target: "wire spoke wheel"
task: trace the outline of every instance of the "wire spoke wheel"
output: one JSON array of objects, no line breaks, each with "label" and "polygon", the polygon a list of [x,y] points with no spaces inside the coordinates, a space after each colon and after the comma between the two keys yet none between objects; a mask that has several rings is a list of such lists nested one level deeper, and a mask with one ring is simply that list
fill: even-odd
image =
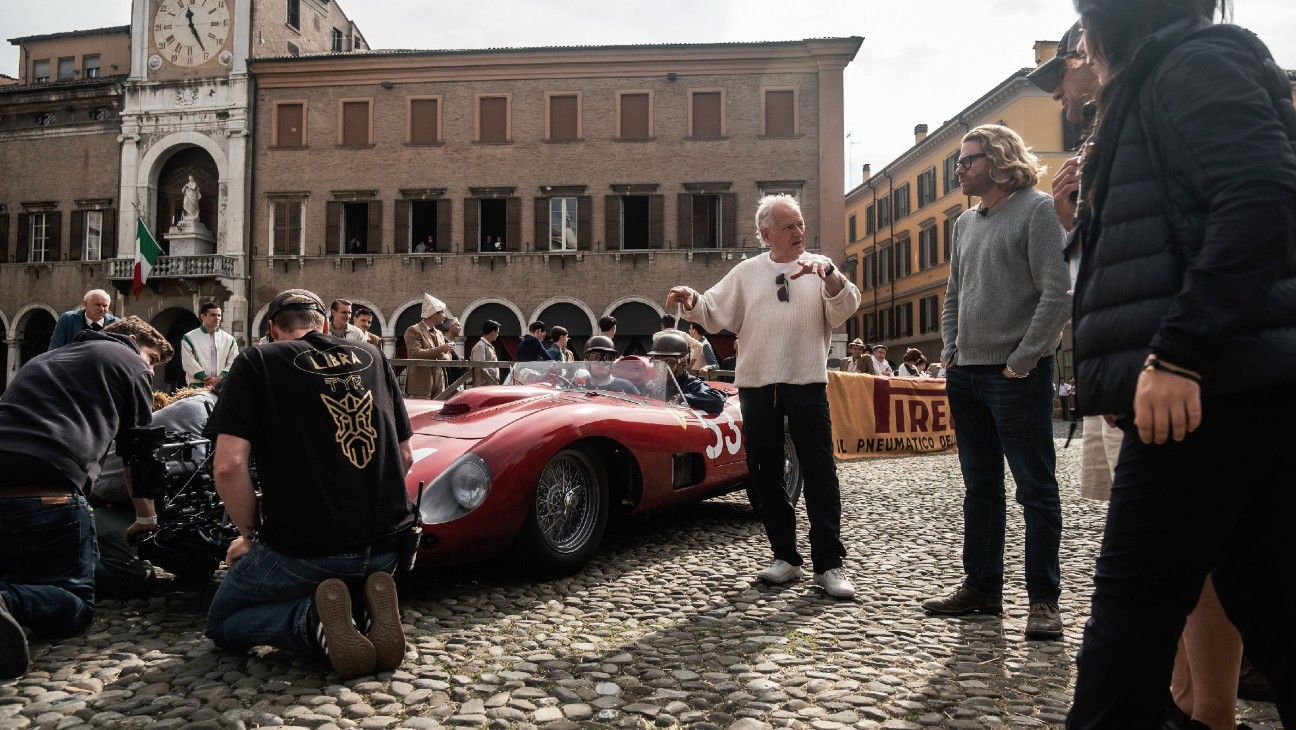
[{"label": "wire spoke wheel", "polygon": [[540,536],[551,549],[560,553],[573,553],[588,545],[599,521],[599,507],[598,486],[594,470],[588,458],[579,451],[567,450],[556,455],[545,467],[538,480],[535,498],[535,517]]}]

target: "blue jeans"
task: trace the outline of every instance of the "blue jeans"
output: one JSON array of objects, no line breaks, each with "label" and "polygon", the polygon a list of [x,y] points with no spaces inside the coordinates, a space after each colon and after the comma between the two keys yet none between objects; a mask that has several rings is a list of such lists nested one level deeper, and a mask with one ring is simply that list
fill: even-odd
[{"label": "blue jeans", "polygon": [[761,513],[774,558],[800,567],[804,561],[797,548],[795,507],[787,499],[784,480],[785,457],[784,418],[804,474],[803,492],[808,520],[813,570],[820,573],[842,567],[846,550],[840,538],[841,501],[839,484],[832,445],[831,418],[825,384],[777,384],[739,389],[748,468],[761,503]]},{"label": "blue jeans", "polygon": [[70,636],[84,631],[93,618],[95,594],[94,571],[99,556],[93,520],[85,499],[70,489],[67,498],[42,498],[36,497],[0,498],[0,593],[18,623],[47,638]]},{"label": "blue jeans", "polygon": [[311,633],[308,617],[314,591],[321,581],[332,578],[342,579],[356,596],[366,576],[377,571],[394,572],[398,556],[394,550],[375,552],[370,548],[352,552],[316,558],[296,558],[276,551],[263,543],[258,543],[231,567],[213,599],[207,618],[205,633],[219,647],[232,650],[246,650],[252,647],[267,645],[305,655],[322,655]]},{"label": "blue jeans", "polygon": [[1016,483],[1015,499],[1023,507],[1025,526],[1025,572],[1029,602],[1057,603],[1060,592],[1059,550],[1062,522],[1058,485],[1056,481],[1052,418],[1054,360],[1051,356],[1041,360],[1025,379],[1006,378],[1003,365],[956,366],[948,369],[946,387],[957,436],[960,465],[965,484],[963,561],[966,578],[963,585],[985,595],[999,597],[1003,594],[1006,499],[1005,488],[1005,459]]}]

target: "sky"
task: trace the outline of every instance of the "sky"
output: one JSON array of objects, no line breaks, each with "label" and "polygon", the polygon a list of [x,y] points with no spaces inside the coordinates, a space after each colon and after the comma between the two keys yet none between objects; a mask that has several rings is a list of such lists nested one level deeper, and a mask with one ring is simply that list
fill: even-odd
[{"label": "sky", "polygon": [[[564,0],[478,0],[468,3],[444,0],[340,0],[341,7],[356,22],[373,48],[447,49],[587,45],[776,41],[808,38],[862,36],[865,41],[844,74],[845,189],[859,185],[861,165],[868,162],[876,172],[914,144],[913,127],[922,122],[934,130],[1018,69],[1034,65],[1034,42],[1057,39],[1077,19],[1070,0],[814,0],[798,3],[757,0]],[[56,4],[29,0],[0,0],[0,39],[130,23],[130,0],[61,0]],[[1259,33],[1283,68],[1296,69],[1296,4],[1291,0],[1234,0],[1234,21]],[[17,76],[18,48],[7,44],[8,53],[0,53],[0,73]]]}]

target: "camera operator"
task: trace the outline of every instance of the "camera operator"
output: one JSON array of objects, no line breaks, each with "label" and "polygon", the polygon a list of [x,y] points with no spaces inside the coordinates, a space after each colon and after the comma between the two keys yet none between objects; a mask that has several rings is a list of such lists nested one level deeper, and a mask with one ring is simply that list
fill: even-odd
[{"label": "camera operator", "polygon": [[[89,499],[93,512],[100,557],[94,571],[97,595],[124,600],[147,595],[153,587],[156,575],[153,565],[140,557],[133,540],[158,529],[158,516],[150,498],[143,509],[136,509],[126,483],[124,460],[113,450],[104,458],[100,477],[94,484]],[[217,398],[218,387],[185,388],[173,395],[167,404],[153,414],[153,426],[162,428],[167,432],[202,434]],[[200,462],[207,457],[207,445],[196,445],[192,457]],[[173,566],[165,565],[166,569],[184,579],[184,575]]]},{"label": "camera operator", "polygon": [[131,428],[150,424],[153,368],[170,360],[175,351],[161,333],[136,316],[114,322],[102,331],[84,330],[71,344],[33,358],[20,369],[0,400],[0,679],[19,677],[28,671],[29,652],[23,626],[44,637],[56,638],[83,632],[94,616],[94,569],[98,555],[93,521],[83,493],[99,474],[99,461],[114,437],[124,438]]},{"label": "camera operator", "polygon": [[[395,669],[404,658],[405,642],[392,574],[398,563],[398,548],[412,548],[409,537],[417,538],[405,489],[405,475],[412,465],[411,428],[396,378],[382,353],[366,342],[328,337],[323,302],[309,290],[291,289],[276,295],[266,311],[274,343],[243,351],[235,361],[206,432],[215,435],[215,486],[240,534],[225,556],[230,568],[210,606],[205,633],[222,649],[243,650],[268,644],[300,654],[324,655],[342,678]],[[353,621],[351,592],[361,593],[368,616],[368,634],[361,634]],[[260,509],[247,467],[254,452],[262,495]]]}]

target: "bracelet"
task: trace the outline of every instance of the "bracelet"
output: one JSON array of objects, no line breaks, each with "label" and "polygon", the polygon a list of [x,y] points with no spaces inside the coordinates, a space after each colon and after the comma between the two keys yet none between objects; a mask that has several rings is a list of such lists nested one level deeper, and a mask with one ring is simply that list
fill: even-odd
[{"label": "bracelet", "polygon": [[1170,366],[1153,357],[1148,357],[1145,361],[1142,370],[1145,371],[1153,370],[1170,373],[1189,380],[1200,385],[1202,378],[1193,373]]},{"label": "bracelet", "polygon": [[158,519],[157,515],[152,515],[150,516],[137,516],[135,520],[135,524],[145,526],[149,526],[158,524]]},{"label": "bracelet", "polygon": [[1005,364],[1005,369],[1009,373],[1010,377],[1017,379],[1023,379],[1029,376],[1029,372],[1025,374],[1019,374],[1009,366]]},{"label": "bracelet", "polygon": [[824,277],[826,278],[832,276],[836,273],[836,269],[834,264],[829,263],[828,267],[824,270]]}]

